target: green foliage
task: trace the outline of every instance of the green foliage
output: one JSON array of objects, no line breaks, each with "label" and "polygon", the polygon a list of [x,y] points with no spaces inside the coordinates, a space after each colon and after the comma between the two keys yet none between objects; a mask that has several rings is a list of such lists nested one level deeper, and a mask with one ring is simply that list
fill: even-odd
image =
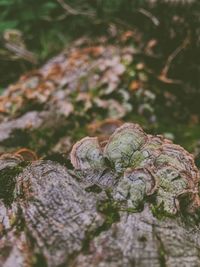
[{"label": "green foliage", "polygon": [[2,35],[6,29],[17,29],[22,32],[28,47],[31,51],[34,51],[38,54],[41,61],[51,56],[61,49],[68,40],[78,36],[85,31],[89,32],[93,29],[92,24],[96,24],[102,23],[101,19],[108,19],[119,11],[123,3],[121,0],[103,1],[94,1],[94,3],[90,1],[77,0],[75,1],[68,1],[62,2],[69,4],[71,8],[77,12],[77,15],[68,11],[56,0],[40,0],[39,2],[34,0],[0,0],[0,7],[1,11],[0,16],[0,35]]},{"label": "green foliage", "polygon": [[[19,29],[23,34],[28,47],[32,51],[36,52],[39,56],[40,61],[44,61],[46,58],[50,57],[61,49],[69,40],[74,38],[83,34],[93,34],[105,32],[108,28],[108,23],[121,20],[122,24],[129,24],[137,22],[138,24],[142,25],[146,22],[150,22],[146,17],[140,14],[138,18],[138,8],[148,8],[147,3],[152,2],[145,0],[108,0],[92,0],[42,0],[38,1],[32,0],[0,0],[0,6],[1,11],[0,16],[0,34],[1,36],[6,29]],[[159,13],[163,16],[162,5],[155,9],[155,14]],[[171,10],[168,10],[167,18],[171,16]],[[175,7],[173,10],[176,14],[177,11]],[[186,16],[188,10],[184,9]],[[169,22],[171,21],[170,17]]]},{"label": "green foliage", "polygon": [[0,19],[0,34],[3,34],[4,31],[8,29],[17,29],[22,32],[28,47],[30,50],[35,51],[39,54],[41,60],[45,59],[47,56],[51,56],[52,53],[57,51],[66,41],[64,37],[64,32],[61,38],[60,33],[65,30],[63,26],[59,29],[58,23],[53,19],[63,11],[59,4],[53,0],[43,0],[39,1],[29,0],[1,0],[0,3],[1,10]]}]

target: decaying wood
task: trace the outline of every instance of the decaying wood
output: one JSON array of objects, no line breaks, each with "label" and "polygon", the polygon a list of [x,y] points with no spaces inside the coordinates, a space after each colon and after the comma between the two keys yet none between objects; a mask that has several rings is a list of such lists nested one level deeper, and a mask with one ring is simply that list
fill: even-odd
[{"label": "decaying wood", "polygon": [[[120,46],[108,44],[108,40],[103,38],[93,42],[85,39],[81,39],[76,42],[68,49],[48,62],[38,70],[22,76],[19,81],[8,87],[0,98],[0,152],[9,151],[14,149],[26,147],[34,149],[37,152],[44,148],[50,152],[66,135],[74,137],[74,134],[70,134],[70,129],[79,129],[80,125],[86,118],[87,124],[94,123],[98,113],[102,114],[101,119],[106,119],[117,120],[124,117],[130,111],[129,96],[129,92],[123,92],[123,90],[116,90],[121,85],[121,79],[126,76],[126,69],[123,62],[126,62],[126,66],[130,65],[133,61],[134,49],[123,41]],[[113,98],[114,91],[118,96],[118,100]],[[69,148],[65,150],[69,152]]]},{"label": "decaying wood", "polygon": [[[72,267],[78,266],[82,267],[95,266],[104,267],[161,266],[183,266],[188,267],[200,265],[200,231],[198,193],[199,172],[194,164],[192,156],[183,149],[158,136],[146,135],[138,125],[130,124],[125,124],[114,132],[106,143],[98,143],[98,138],[86,138],[75,144],[71,153],[72,162],[75,168],[70,169],[52,161],[38,160],[33,157],[33,162],[24,161],[23,154],[2,154],[0,158],[0,266],[5,267],[61,266]],[[157,182],[151,199],[144,197],[140,206],[130,209],[130,197],[133,205],[139,195],[141,181],[145,184],[146,190],[150,190],[149,183],[154,183],[149,177],[150,169],[155,174],[168,166],[168,171],[162,173]],[[185,198],[175,213],[170,209],[165,210],[165,205],[168,201],[168,194],[175,199],[179,199],[180,186],[185,190]],[[128,188],[129,194],[123,195],[123,199],[115,198],[121,187],[123,194]],[[142,152],[147,157],[138,161],[138,151]],[[189,206],[189,211],[186,207],[192,202],[194,204],[193,209]],[[163,179],[170,183],[166,188]],[[162,203],[156,201],[162,196]],[[134,186],[138,188],[138,192],[134,191]],[[132,174],[130,178],[130,165]],[[176,188],[178,180],[180,185]]]}]

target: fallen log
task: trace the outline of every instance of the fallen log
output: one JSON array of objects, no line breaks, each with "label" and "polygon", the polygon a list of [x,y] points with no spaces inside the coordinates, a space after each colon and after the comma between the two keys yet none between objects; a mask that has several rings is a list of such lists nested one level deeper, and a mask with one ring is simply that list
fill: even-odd
[{"label": "fallen log", "polygon": [[0,251],[0,265],[4,267],[47,266],[106,266],[131,266],[200,266],[200,260],[199,251],[200,247],[199,214],[199,172],[194,163],[193,156],[179,146],[160,136],[147,135],[137,124],[124,124],[115,131],[108,140],[100,141],[94,137],[87,137],[76,143],[71,152],[71,159],[73,167],[68,168],[52,161],[39,160],[35,159],[31,162],[25,161],[22,154],[3,154],[0,159]]}]

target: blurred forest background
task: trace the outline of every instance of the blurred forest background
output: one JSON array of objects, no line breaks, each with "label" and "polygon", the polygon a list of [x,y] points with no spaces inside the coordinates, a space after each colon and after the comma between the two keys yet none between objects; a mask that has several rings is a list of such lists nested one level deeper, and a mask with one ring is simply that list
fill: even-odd
[{"label": "blurred forest background", "polygon": [[[139,122],[149,133],[162,134],[183,146],[194,154],[198,166],[200,166],[200,52],[200,0],[72,0],[0,0],[0,91],[4,98],[10,84],[17,82],[20,76],[26,73],[32,73],[62,51],[69,60],[71,55],[69,51],[79,51],[76,61],[80,61],[76,73],[85,63],[81,61],[82,54],[92,53],[82,47],[93,47],[93,54],[97,53],[98,61],[95,54],[87,63],[89,69],[96,61],[99,69],[92,73],[92,78],[97,77],[99,83],[89,82],[90,77],[84,77],[84,87],[82,76],[78,78],[81,82],[77,88],[78,92],[89,92],[88,96],[74,92],[67,98],[74,101],[73,113],[66,120],[71,123],[66,127],[75,129],[74,124],[75,120],[80,122],[75,134],[65,129],[48,138],[52,151],[57,152],[59,145],[55,146],[56,142],[70,133],[76,139],[100,129],[102,122],[108,119],[113,119],[108,123],[115,125],[123,121]],[[12,119],[17,118],[28,110],[41,110],[41,104],[33,105],[28,102],[28,108],[24,106],[19,109],[12,106]],[[38,149],[31,143],[25,145],[42,155],[50,151],[48,146]],[[88,104],[81,109],[81,101]],[[5,107],[0,111],[5,114]],[[88,101],[89,97],[95,98]],[[56,141],[52,141],[56,135]],[[38,90],[39,86],[33,89]],[[74,102],[78,102],[77,107]]]}]

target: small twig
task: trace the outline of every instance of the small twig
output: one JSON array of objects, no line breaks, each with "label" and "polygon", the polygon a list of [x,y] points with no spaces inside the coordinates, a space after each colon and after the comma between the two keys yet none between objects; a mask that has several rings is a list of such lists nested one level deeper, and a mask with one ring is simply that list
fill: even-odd
[{"label": "small twig", "polygon": [[63,0],[57,0],[57,1],[68,14],[73,15],[81,15],[93,17],[95,16],[95,13],[93,12],[86,12],[78,10],[77,10],[72,7]]},{"label": "small twig", "polygon": [[138,12],[142,14],[151,20],[155,26],[159,26],[160,22],[159,21],[153,14],[146,10],[142,8],[138,9]]},{"label": "small twig", "polygon": [[169,69],[171,65],[172,62],[181,51],[186,48],[189,42],[189,39],[188,34],[187,36],[184,40],[182,44],[173,51],[168,57],[165,65],[161,72],[160,76],[159,74],[159,79],[165,82],[170,83],[181,83],[180,81],[171,79],[167,77],[168,75]]},{"label": "small twig", "polygon": [[121,26],[125,27],[125,29],[128,29],[133,31],[137,28],[124,21],[120,19],[116,18],[115,19],[114,17],[113,22],[120,25]]},{"label": "small twig", "polygon": [[59,16],[55,18],[51,18],[50,16],[45,16],[41,17],[43,18],[43,20],[52,22],[53,21],[60,21],[64,20],[67,16],[66,12],[65,14],[59,15]]},{"label": "small twig", "polygon": [[166,63],[161,73],[161,75],[165,75],[166,76],[169,70],[170,66],[172,62],[175,58],[186,46],[188,42],[187,38],[182,44],[178,47],[169,55]]},{"label": "small twig", "polygon": [[8,50],[14,53],[18,56],[25,59],[26,60],[33,64],[37,64],[37,59],[35,55],[31,52],[25,49],[14,44],[8,43],[6,43],[5,46]]}]

